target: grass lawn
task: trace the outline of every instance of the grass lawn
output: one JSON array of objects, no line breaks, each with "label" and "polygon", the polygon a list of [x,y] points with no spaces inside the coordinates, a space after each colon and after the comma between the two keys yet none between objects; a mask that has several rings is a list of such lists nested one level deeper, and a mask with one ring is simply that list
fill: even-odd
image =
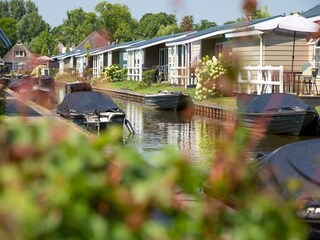
[{"label": "grass lawn", "polygon": [[[118,90],[123,90],[130,91],[141,94],[153,94],[158,92],[162,90],[175,91],[179,91],[187,93],[193,98],[194,98],[195,94],[195,88],[190,88],[186,89],[183,87],[179,86],[175,86],[167,82],[159,83],[155,83],[148,87],[141,87],[141,85],[136,81],[124,81],[120,82],[112,82],[95,84],[94,86],[101,88],[111,89]],[[194,100],[196,103],[201,104],[212,104],[234,108],[236,107],[236,98],[234,97],[216,97],[218,98],[213,98],[201,101],[198,101]]]},{"label": "grass lawn", "polygon": [[[195,95],[195,88],[184,89],[184,87],[178,86],[174,86],[166,82],[160,83],[155,83],[148,87],[141,87],[137,81],[120,81],[118,82],[114,82],[100,83],[93,85],[96,87],[110,89],[119,90],[119,91],[123,90],[130,91],[141,94],[151,94],[159,92],[160,90],[177,91],[185,92],[189,94],[193,99]],[[206,99],[208,100],[198,101],[194,100],[195,103],[200,104],[211,104],[228,107],[232,108],[236,108],[236,97],[215,97],[217,98]],[[78,79],[69,77],[55,81],[66,82],[70,82],[75,81]],[[316,110],[320,113],[320,106],[316,106]]]}]

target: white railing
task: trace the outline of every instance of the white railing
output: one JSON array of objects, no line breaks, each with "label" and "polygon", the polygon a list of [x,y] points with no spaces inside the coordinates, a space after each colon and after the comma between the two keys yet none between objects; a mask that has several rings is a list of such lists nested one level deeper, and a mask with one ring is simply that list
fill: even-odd
[{"label": "white railing", "polygon": [[242,69],[239,73],[238,78],[238,93],[246,92],[248,94],[255,94],[260,95],[264,93],[271,93],[278,92],[283,93],[284,89],[283,78],[283,66],[277,66],[279,67],[271,66],[247,66]]}]

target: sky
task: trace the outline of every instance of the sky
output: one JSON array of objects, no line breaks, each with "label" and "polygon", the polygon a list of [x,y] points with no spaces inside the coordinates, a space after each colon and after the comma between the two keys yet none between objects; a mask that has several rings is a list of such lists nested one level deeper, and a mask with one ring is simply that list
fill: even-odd
[{"label": "sky", "polygon": [[[175,14],[179,24],[183,16],[192,15],[195,23],[200,23],[200,20],[205,19],[209,21],[214,22],[218,25],[222,25],[224,22],[236,20],[238,18],[243,16],[242,5],[244,0],[116,0],[118,1],[108,0],[107,2],[114,4],[117,3],[125,5],[130,9],[132,17],[137,19],[139,21],[142,16],[147,13],[155,13],[164,12],[168,14]],[[37,5],[39,12],[43,19],[53,27],[60,26],[67,17],[67,11],[81,7],[85,12],[93,11],[96,5],[104,0],[31,0]],[[269,12],[272,16],[284,14],[288,15],[293,12],[304,12],[319,4],[319,0],[258,0],[258,7],[267,6]]]}]

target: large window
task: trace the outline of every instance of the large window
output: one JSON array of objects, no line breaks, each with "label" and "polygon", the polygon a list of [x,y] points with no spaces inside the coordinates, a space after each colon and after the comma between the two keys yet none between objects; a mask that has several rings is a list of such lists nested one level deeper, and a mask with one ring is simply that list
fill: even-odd
[{"label": "large window", "polygon": [[178,67],[185,67],[185,46],[183,45],[179,45],[177,46],[178,52]]}]

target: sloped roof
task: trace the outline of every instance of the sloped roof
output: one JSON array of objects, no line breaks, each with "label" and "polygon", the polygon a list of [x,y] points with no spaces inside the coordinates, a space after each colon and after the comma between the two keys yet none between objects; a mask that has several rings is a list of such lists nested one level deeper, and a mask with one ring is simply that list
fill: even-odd
[{"label": "sloped roof", "polygon": [[[6,62],[15,62],[13,61],[25,62],[35,60],[35,57],[19,40],[7,53],[3,58],[3,61]],[[19,57],[19,59],[16,59],[15,54],[16,51],[24,51],[26,55],[23,57]]]},{"label": "sloped roof", "polygon": [[169,46],[184,44],[216,36],[241,29],[249,27],[255,24],[275,18],[280,16],[275,16],[273,17],[263,18],[259,19],[255,19],[251,21],[233,23],[224,25],[217,26],[206,29],[186,35],[185,37],[175,40],[167,42],[166,45]]},{"label": "sloped roof", "polygon": [[86,52],[86,50],[80,49],[75,49],[69,52],[63,53],[56,55],[52,56],[51,58],[54,60],[61,60],[71,57],[75,56],[75,57]]},{"label": "sloped roof", "polygon": [[131,42],[127,42],[116,44],[107,45],[107,46],[96,49],[92,49],[94,50],[90,51],[90,55],[96,55],[107,52],[112,51],[118,50],[120,49],[124,49],[129,47],[136,43],[140,42],[142,41],[129,41]]},{"label": "sloped roof", "polygon": [[5,34],[1,28],[0,29],[0,39],[4,44],[6,47],[10,47],[12,45],[10,41]]},{"label": "sloped roof", "polygon": [[104,46],[108,44],[108,40],[99,33],[96,31],[94,31],[83,40],[76,48],[77,49],[81,49],[85,50],[86,48],[86,44],[89,43],[90,47],[90,49],[92,49]]},{"label": "sloped roof", "polygon": [[307,18],[315,17],[316,16],[320,16],[320,4],[317,5],[303,13],[302,16],[306,17]]},{"label": "sloped roof", "polygon": [[131,45],[131,46],[127,48],[128,51],[133,50],[139,49],[143,49],[149,47],[167,42],[171,40],[173,40],[181,38],[192,32],[182,32],[184,33],[180,33],[163,36],[150,39],[146,40],[143,40]]}]

